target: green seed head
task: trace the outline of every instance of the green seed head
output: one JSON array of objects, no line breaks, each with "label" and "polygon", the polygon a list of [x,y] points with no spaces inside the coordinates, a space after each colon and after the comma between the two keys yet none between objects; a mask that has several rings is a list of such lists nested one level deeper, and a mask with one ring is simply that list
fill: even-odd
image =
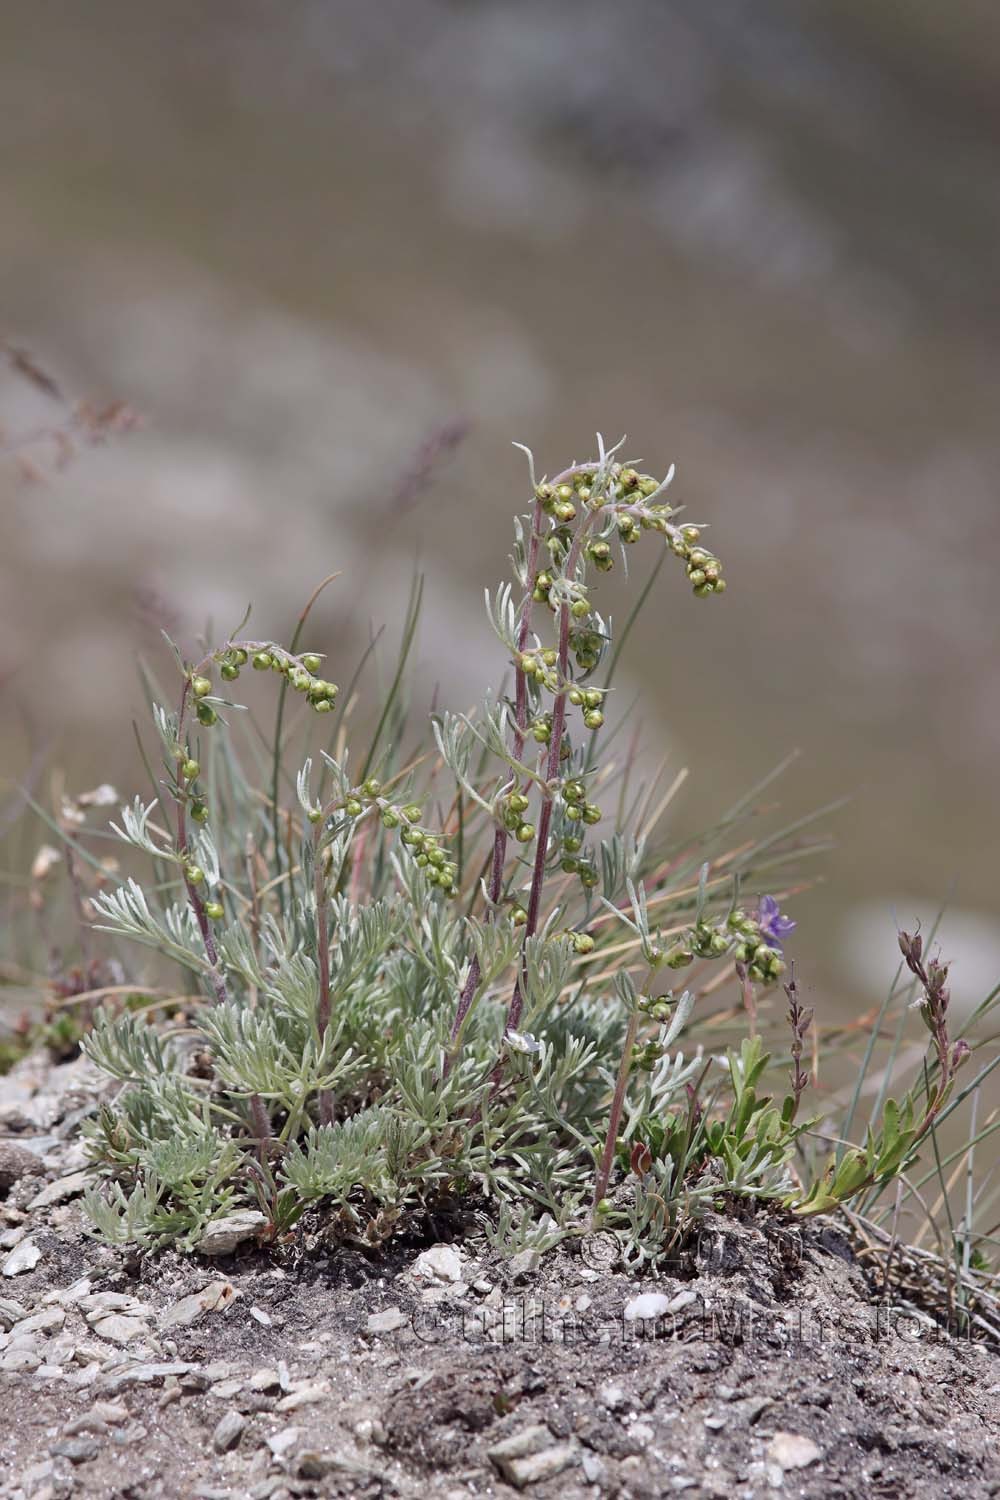
[{"label": "green seed head", "polygon": [[520,824],[515,831],[515,836],[518,842],[523,843],[529,843],[535,836],[535,825],[526,822]]},{"label": "green seed head", "polygon": [[224,915],[224,908],[221,903],[211,901],[205,903],[205,914],[212,920],[216,921],[222,919]]},{"label": "green seed head", "polygon": [[322,657],[314,653],[306,653],[301,658],[303,666],[307,671],[313,674],[318,673],[322,665]]},{"label": "green seed head", "polygon": [[273,657],[266,651],[259,651],[254,653],[252,660],[252,665],[254,670],[262,671],[269,670],[273,664]]},{"label": "green seed head", "polygon": [[196,710],[196,714],[199,721],[203,726],[210,727],[214,725],[218,722],[218,715],[213,707],[204,701],[200,701],[197,705]]},{"label": "green seed head", "polygon": [[192,781],[196,779],[200,772],[200,765],[198,761],[192,758],[184,759],[180,769],[182,778],[188,781]]},{"label": "green seed head", "polygon": [[203,698],[212,692],[212,684],[209,678],[197,675],[191,679],[192,692],[196,698]]}]

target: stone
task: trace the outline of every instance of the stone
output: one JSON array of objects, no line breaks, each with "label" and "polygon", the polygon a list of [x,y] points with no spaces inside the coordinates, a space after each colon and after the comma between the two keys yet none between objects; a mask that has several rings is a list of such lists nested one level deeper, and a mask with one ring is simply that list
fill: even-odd
[{"label": "stone", "polygon": [[29,1211],[44,1208],[66,1201],[83,1193],[92,1180],[91,1173],[87,1170],[81,1170],[57,1179],[43,1188],[27,1205]]},{"label": "stone", "polygon": [[666,1311],[670,1314],[675,1314],[698,1301],[696,1292],[686,1289],[677,1293],[669,1302]]},{"label": "stone", "polygon": [[254,1372],[249,1381],[249,1386],[252,1391],[265,1392],[278,1388],[280,1384],[280,1378],[276,1370],[264,1367]]},{"label": "stone", "polygon": [[124,1346],[139,1338],[147,1336],[149,1331],[146,1322],[139,1318],[113,1312],[97,1319],[92,1324],[93,1332],[105,1340]]},{"label": "stone", "polygon": [[553,1445],[533,1454],[494,1462],[502,1476],[516,1488],[521,1489],[554,1477],[579,1461],[579,1452],[571,1443]]},{"label": "stone", "polygon": [[329,1394],[330,1387],[328,1381],[323,1380],[313,1384],[300,1386],[279,1400],[277,1404],[277,1411],[293,1411],[304,1405],[317,1401]]},{"label": "stone", "polygon": [[626,1321],[634,1321],[652,1319],[665,1315],[670,1309],[671,1299],[661,1293],[650,1292],[638,1295],[627,1303],[624,1310],[624,1317]]},{"label": "stone", "polygon": [[229,1451],[238,1444],[246,1428],[246,1418],[236,1411],[230,1411],[225,1414],[217,1425],[212,1436],[212,1445],[215,1452],[221,1454]]},{"label": "stone", "polygon": [[5,1258],[2,1268],[2,1274],[7,1277],[12,1277],[33,1270],[43,1256],[41,1250],[33,1240],[28,1238],[20,1241]]},{"label": "stone", "polygon": [[369,1315],[366,1326],[369,1333],[387,1333],[395,1331],[405,1326],[408,1320],[406,1316],[396,1305],[380,1312]]},{"label": "stone", "polygon": [[65,1322],[65,1311],[61,1308],[54,1307],[44,1309],[20,1321],[16,1326],[16,1333],[19,1335],[37,1332],[44,1332],[49,1333],[61,1328]]},{"label": "stone", "polygon": [[216,1280],[209,1283],[198,1292],[182,1298],[162,1313],[159,1320],[159,1327],[161,1331],[176,1327],[192,1326],[208,1313],[222,1310],[231,1303],[235,1295],[235,1289],[229,1280]]},{"label": "stone", "polygon": [[783,1471],[805,1468],[822,1458],[822,1451],[817,1444],[804,1435],[779,1430],[774,1433],[767,1450],[767,1457]]},{"label": "stone", "polygon": [[42,1164],[37,1155],[18,1143],[7,1140],[0,1140],[0,1196],[5,1195],[23,1176],[40,1174],[43,1170]]},{"label": "stone", "polygon": [[109,1393],[114,1393],[134,1385],[158,1384],[170,1376],[188,1376],[195,1368],[191,1363],[179,1362],[154,1362],[131,1365],[122,1370],[107,1373],[102,1380],[102,1389]]},{"label": "stone", "polygon": [[259,1235],[268,1227],[269,1221],[266,1215],[254,1210],[238,1210],[231,1214],[211,1222],[196,1247],[200,1253],[211,1256],[231,1255],[240,1244]]},{"label": "stone", "polygon": [[410,1275],[415,1279],[440,1283],[453,1284],[461,1282],[464,1264],[460,1251],[453,1245],[439,1244],[431,1247],[417,1257],[410,1269]]},{"label": "stone", "polygon": [[49,1451],[54,1456],[67,1458],[74,1465],[91,1461],[97,1457],[100,1451],[100,1445],[94,1437],[81,1436],[62,1440],[52,1445]]},{"label": "stone", "polygon": [[302,1429],[291,1425],[266,1439],[266,1445],[275,1459],[281,1459],[297,1445],[302,1435]]},{"label": "stone", "polygon": [[19,1303],[12,1299],[0,1297],[0,1331],[7,1332],[17,1323],[28,1315],[26,1309]]},{"label": "stone", "polygon": [[540,1261],[540,1255],[538,1251],[533,1249],[525,1249],[512,1256],[507,1265],[512,1276],[516,1278],[527,1276],[535,1271]]},{"label": "stone", "polygon": [[627,1404],[627,1396],[625,1390],[618,1384],[607,1384],[598,1391],[598,1399],[605,1408],[612,1411],[619,1410]]}]

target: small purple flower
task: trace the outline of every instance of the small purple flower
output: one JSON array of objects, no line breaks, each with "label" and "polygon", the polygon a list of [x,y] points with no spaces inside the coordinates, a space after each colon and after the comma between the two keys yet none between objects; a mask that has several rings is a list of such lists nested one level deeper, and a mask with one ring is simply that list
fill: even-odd
[{"label": "small purple flower", "polygon": [[766,895],[760,898],[757,916],[758,923],[762,937],[771,945],[779,950],[783,948],[784,941],[794,930],[797,925],[796,921],[782,914],[779,909],[778,901],[772,896]]}]

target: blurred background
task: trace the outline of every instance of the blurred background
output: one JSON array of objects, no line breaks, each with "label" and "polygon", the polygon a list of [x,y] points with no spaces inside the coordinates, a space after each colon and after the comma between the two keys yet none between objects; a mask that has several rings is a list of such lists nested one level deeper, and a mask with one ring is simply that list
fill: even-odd
[{"label": "blurred background", "polygon": [[[144,788],[129,724],[142,710],[134,658],[156,650],[160,623],[190,645],[209,618],[227,632],[253,600],[256,633],[287,638],[304,599],[327,572],[345,570],[316,608],[310,639],[342,681],[376,625],[398,626],[415,562],[427,575],[419,690],[461,709],[501,670],[501,651],[482,619],[482,588],[504,575],[512,512],[528,502],[520,439],[548,472],[592,453],[597,429],[658,471],[677,463],[674,497],[711,528],[730,583],[725,600],[692,601],[680,568],[666,568],[635,636],[618,703],[638,697],[649,755],[692,768],[676,827],[704,824],[794,746],[803,753],[779,789],[787,817],[850,792],[819,887],[794,902],[799,979],[822,1017],[868,1006],[895,969],[894,926],[952,902],[944,931],[957,1004],[970,1008],[1000,973],[995,786],[1000,748],[998,424],[1000,11],[987,0],[821,3],[652,0],[294,0],[135,5],[124,0],[6,0],[1,9],[0,336],[30,350],[72,396],[128,401],[142,426],[80,450],[63,470],[48,439],[0,456],[2,755],[6,793],[34,768],[43,801],[53,765],[78,789],[112,780],[125,795]],[[8,446],[60,417],[54,397],[7,369],[0,378],[0,420]],[[461,426],[467,434],[420,491],[421,450]]]}]

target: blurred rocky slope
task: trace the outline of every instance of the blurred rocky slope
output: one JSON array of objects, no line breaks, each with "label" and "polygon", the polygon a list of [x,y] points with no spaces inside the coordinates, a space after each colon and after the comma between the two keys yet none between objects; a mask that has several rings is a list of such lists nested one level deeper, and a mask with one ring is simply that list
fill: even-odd
[{"label": "blurred rocky slope", "polygon": [[[891,903],[938,899],[958,875],[958,896],[991,942],[996,831],[988,815],[1000,738],[1000,673],[993,582],[1000,557],[996,512],[997,434],[997,15],[985,3],[888,5],[500,3],[178,3],[168,8],[10,0],[0,14],[0,74],[4,103],[1,239],[5,332],[34,349],[78,391],[126,397],[146,418],[142,432],[86,455],[46,486],[23,486],[10,464],[2,470],[4,760],[16,769],[46,739],[79,781],[132,780],[133,657],[168,615],[188,640],[209,615],[225,629],[253,598],[260,631],[283,633],[315,581],[336,567],[348,576],[317,621],[321,646],[352,663],[373,621],[394,620],[416,556],[429,575],[423,682],[466,704],[497,657],[480,615],[481,586],[497,576],[525,476],[509,439],[531,442],[543,467],[585,452],[594,429],[629,432],[637,456],[679,469],[677,492],[713,532],[732,584],[725,601],[697,607],[668,575],[640,628],[632,681],[650,737],[696,768],[688,817],[707,816],[795,743],[806,753],[788,788],[791,811],[854,789],[827,887],[802,904],[824,991],[858,983],[847,907],[875,902],[892,956]],[[380,511],[429,433],[461,417],[472,431],[430,495],[386,528]],[[0,388],[6,432],[39,421],[45,399],[8,378]]]}]

